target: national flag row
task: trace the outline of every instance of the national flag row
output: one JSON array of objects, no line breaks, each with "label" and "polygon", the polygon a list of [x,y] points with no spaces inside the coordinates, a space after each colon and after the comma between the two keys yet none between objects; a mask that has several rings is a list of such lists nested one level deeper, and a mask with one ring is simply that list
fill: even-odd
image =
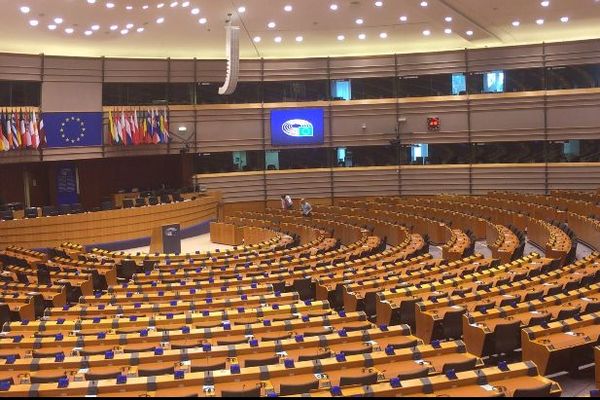
[{"label": "national flag row", "polygon": [[153,109],[132,111],[128,110],[114,111],[109,111],[109,116],[108,127],[111,140],[111,144],[120,145],[160,144],[169,142],[169,129],[167,111],[166,109]]},{"label": "national flag row", "polygon": [[43,121],[35,111],[0,111],[0,151],[4,151],[24,149],[38,149],[41,145],[45,143],[45,137]]}]

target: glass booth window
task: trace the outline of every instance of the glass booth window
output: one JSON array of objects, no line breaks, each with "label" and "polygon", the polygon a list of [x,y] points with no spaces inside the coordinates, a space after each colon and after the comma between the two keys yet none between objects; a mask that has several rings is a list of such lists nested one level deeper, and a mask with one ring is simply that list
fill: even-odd
[{"label": "glass booth window", "polygon": [[301,80],[297,81],[284,81],[274,82],[276,81],[263,82],[262,86],[263,90],[263,99],[265,103],[276,102],[290,102],[313,101],[327,100],[329,97],[329,84],[328,80]]},{"label": "glass booth window", "polygon": [[544,141],[525,141],[521,142],[503,142],[473,143],[474,159],[474,163],[484,164],[489,163],[541,163],[545,162],[544,145]]}]

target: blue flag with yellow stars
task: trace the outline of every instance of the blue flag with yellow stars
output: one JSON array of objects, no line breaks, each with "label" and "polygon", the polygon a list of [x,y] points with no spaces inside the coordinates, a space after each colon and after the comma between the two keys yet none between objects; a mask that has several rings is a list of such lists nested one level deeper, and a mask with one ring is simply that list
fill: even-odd
[{"label": "blue flag with yellow stars", "polygon": [[47,147],[68,147],[91,146],[101,146],[103,134],[102,125],[102,112],[74,112],[72,113],[43,113],[44,126],[46,135]]}]

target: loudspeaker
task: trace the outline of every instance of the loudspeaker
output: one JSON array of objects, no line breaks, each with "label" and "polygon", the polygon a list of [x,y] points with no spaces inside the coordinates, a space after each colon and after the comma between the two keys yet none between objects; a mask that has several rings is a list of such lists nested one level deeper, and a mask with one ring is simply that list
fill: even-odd
[{"label": "loudspeaker", "polygon": [[219,95],[231,95],[236,89],[239,76],[239,34],[240,28],[235,26],[229,25],[225,27],[226,31],[226,42],[227,70],[226,79],[223,85],[219,89]]}]

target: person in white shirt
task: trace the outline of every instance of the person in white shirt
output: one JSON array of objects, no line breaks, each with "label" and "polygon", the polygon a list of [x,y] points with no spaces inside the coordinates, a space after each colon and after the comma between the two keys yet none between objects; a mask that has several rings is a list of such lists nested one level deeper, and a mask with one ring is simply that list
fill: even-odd
[{"label": "person in white shirt", "polygon": [[291,210],[293,207],[293,203],[292,198],[288,195],[281,195],[281,206],[283,210]]},{"label": "person in white shirt", "polygon": [[301,199],[301,207],[303,216],[307,216],[306,217],[310,216],[310,215],[312,211],[312,207],[305,199]]}]

